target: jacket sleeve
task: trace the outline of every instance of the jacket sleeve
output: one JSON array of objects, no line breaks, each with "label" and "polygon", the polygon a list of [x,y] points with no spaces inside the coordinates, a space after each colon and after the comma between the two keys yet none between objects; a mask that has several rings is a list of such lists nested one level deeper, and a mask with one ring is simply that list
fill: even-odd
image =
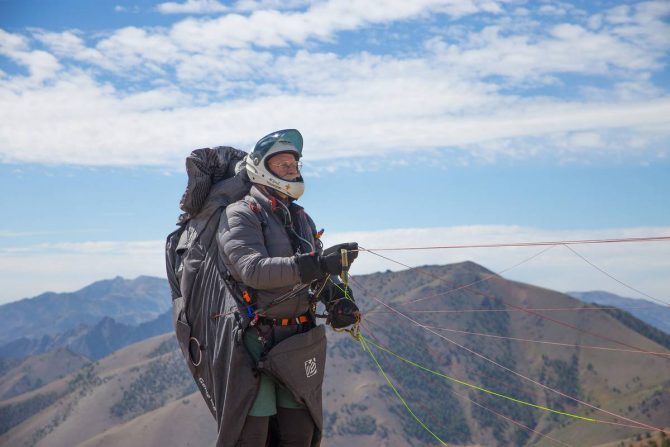
[{"label": "jacket sleeve", "polygon": [[299,271],[294,257],[270,257],[265,246],[262,227],[260,220],[245,202],[236,202],[226,208],[227,222],[222,222],[219,235],[219,242],[228,261],[233,270],[240,276],[240,280],[246,285],[259,290],[293,286],[300,283]]}]

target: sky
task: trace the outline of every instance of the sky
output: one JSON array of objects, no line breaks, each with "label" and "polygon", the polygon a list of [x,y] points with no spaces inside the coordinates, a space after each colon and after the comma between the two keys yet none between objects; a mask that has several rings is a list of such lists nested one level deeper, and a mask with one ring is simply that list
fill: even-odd
[{"label": "sky", "polygon": [[[366,2],[346,0],[174,1],[0,0],[0,304],[50,291],[73,291],[99,279],[145,275],[164,276],[164,237],[175,228],[179,200],[186,184],[184,161],[192,149],[228,145],[247,151],[264,135],[280,128],[298,128],[304,136],[305,194],[299,201],[325,232],[325,244],[356,240],[365,248],[383,248],[663,236],[670,236],[670,67],[670,2],[471,0],[385,0]],[[605,290],[622,295],[670,302],[670,241],[636,243],[545,247],[391,251],[383,254],[411,267],[471,260],[509,278],[561,291]],[[352,268],[352,275],[405,268],[364,251]]]}]

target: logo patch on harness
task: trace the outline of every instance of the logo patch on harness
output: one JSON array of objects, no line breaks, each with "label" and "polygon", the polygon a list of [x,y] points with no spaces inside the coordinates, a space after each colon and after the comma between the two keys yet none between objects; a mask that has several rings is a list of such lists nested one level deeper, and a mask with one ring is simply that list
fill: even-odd
[{"label": "logo patch on harness", "polygon": [[316,359],[315,357],[311,359],[310,359],[305,362],[305,366],[306,376],[308,378],[313,376],[317,374],[317,366]]}]

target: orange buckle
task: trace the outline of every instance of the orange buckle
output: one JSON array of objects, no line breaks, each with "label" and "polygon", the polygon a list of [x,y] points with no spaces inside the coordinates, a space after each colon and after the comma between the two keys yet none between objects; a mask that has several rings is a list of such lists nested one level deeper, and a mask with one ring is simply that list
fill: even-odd
[{"label": "orange buckle", "polygon": [[245,301],[245,302],[249,303],[251,302],[251,298],[249,292],[246,290],[244,290],[243,293],[243,297]]}]

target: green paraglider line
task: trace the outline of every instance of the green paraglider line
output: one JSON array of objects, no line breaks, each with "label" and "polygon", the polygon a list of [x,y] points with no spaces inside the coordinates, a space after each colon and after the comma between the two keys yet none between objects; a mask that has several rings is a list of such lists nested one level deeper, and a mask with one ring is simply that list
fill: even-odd
[{"label": "green paraglider line", "polygon": [[403,357],[384,347],[371,341],[367,340],[367,343],[399,359],[404,362],[409,364],[422,370],[451,381],[492,395],[512,401],[516,403],[532,407],[557,414],[565,416],[590,422],[599,422],[598,420],[578,415],[572,413],[564,412],[553,409],[514,398],[467,382],[462,381],[439,372],[430,369]]},{"label": "green paraglider line", "polygon": [[351,301],[354,301],[352,297],[348,294],[347,290],[343,288],[338,284],[333,281],[331,277],[329,277],[328,280],[338,289],[343,292],[345,298]]},{"label": "green paraglider line", "polygon": [[[428,432],[443,445],[448,447],[448,444],[444,441],[426,426],[414,413],[399,392],[385,372],[373,353],[367,346],[367,339],[360,334],[359,341],[364,351],[368,352],[380,371],[383,376],[396,395],[401,401],[407,410],[414,419]],[[374,345],[371,341],[370,343]]]}]

